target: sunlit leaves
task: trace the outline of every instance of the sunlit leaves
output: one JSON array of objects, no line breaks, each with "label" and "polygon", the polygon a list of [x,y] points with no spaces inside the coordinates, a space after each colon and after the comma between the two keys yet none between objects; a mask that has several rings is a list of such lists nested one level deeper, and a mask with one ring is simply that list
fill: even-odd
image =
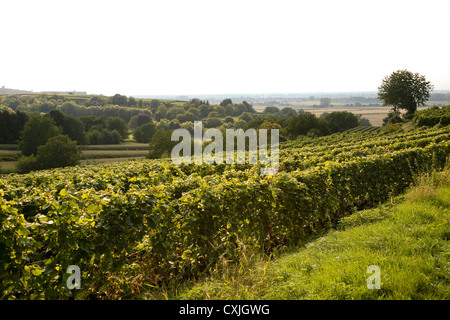
[{"label": "sunlit leaves", "polygon": [[242,165],[186,165],[176,166],[166,160],[155,160],[41,171],[26,175],[11,175],[0,178],[0,277],[3,287],[0,297],[16,299],[46,298],[63,299],[75,294],[65,287],[67,265],[77,264],[82,272],[82,288],[76,297],[85,298],[92,292],[106,292],[109,298],[118,298],[130,287],[137,288],[138,278],[151,284],[200,274],[222,259],[231,261],[242,256],[243,248],[248,252],[265,250],[267,254],[279,247],[295,244],[306,235],[335,222],[354,206],[361,208],[383,201],[391,194],[401,192],[412,180],[412,174],[444,163],[450,152],[450,127],[387,134],[381,130],[369,128],[355,129],[349,132],[311,140],[302,140],[286,143],[280,150],[280,172],[272,176],[260,176],[258,166]]}]

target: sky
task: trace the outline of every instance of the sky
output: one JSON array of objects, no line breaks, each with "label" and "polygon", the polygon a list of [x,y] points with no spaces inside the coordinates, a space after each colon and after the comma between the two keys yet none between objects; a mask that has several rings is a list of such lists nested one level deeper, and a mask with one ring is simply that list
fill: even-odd
[{"label": "sky", "polygon": [[383,78],[396,70],[405,69],[422,74],[435,86],[435,90],[450,90],[449,27],[450,0],[409,1],[391,0],[361,1],[337,0],[278,0],[274,1],[258,0],[172,0],[148,1],[82,0],[48,1],[1,0],[0,5],[0,87],[38,91],[85,91],[90,94],[159,95],[232,94],[376,91]]}]

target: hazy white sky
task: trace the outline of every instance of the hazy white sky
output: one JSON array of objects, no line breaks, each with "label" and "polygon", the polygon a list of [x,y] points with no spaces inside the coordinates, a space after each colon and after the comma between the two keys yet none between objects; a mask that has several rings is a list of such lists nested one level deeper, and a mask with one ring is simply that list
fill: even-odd
[{"label": "hazy white sky", "polygon": [[272,0],[221,0],[102,1],[91,0],[41,1],[0,0],[0,86],[37,91],[50,90],[75,90],[108,95],[119,93],[127,95],[314,92],[327,91],[376,91],[383,77],[400,68],[423,74],[435,85],[435,89],[450,89],[449,28],[450,0],[404,1],[392,0],[358,1],[336,0]]}]

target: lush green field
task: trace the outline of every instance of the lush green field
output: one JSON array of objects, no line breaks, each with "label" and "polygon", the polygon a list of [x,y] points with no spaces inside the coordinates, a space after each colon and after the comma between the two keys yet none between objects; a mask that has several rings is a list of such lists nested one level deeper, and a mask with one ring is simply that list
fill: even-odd
[{"label": "lush green field", "polygon": [[[65,299],[72,295],[81,300],[100,293],[110,299],[151,298],[160,297],[164,290],[200,279],[227,264],[239,265],[248,257],[274,254],[283,248],[294,248],[320,232],[336,225],[354,211],[373,207],[404,191],[418,174],[443,167],[450,153],[450,126],[390,132],[381,128],[361,127],[342,133],[319,138],[305,138],[280,145],[280,171],[273,176],[259,175],[261,165],[174,165],[168,160],[146,160],[40,171],[24,175],[8,175],[0,177],[0,261],[1,299]],[[70,291],[65,285],[68,275],[65,271],[69,265],[78,265],[82,273],[82,289]],[[379,250],[384,250],[381,242]]]}]

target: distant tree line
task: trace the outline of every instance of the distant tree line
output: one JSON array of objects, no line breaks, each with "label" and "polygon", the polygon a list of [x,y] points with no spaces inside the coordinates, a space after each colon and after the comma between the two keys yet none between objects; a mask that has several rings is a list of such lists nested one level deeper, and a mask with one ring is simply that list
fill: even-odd
[{"label": "distant tree line", "polygon": [[[50,138],[62,135],[79,145],[88,144],[116,144],[128,138],[130,132],[136,141],[150,144],[150,157],[158,157],[166,153],[172,144],[169,134],[175,129],[183,128],[193,133],[193,122],[202,120],[204,129],[217,128],[223,132],[228,128],[243,129],[279,128],[282,140],[294,139],[300,136],[316,137],[346,130],[359,125],[370,125],[367,120],[348,112],[337,112],[325,113],[318,117],[301,109],[297,110],[290,107],[280,108],[268,105],[261,114],[256,112],[252,105],[245,101],[233,103],[231,99],[224,99],[219,105],[212,105],[207,101],[193,99],[186,102],[136,99],[116,94],[112,97],[94,96],[79,96],[69,97],[57,95],[29,95],[0,97],[0,106],[7,110],[0,113],[0,122],[2,126],[2,143],[19,143],[24,157],[37,157],[38,147],[46,144]],[[29,130],[34,126],[43,121],[47,124],[38,126],[39,130]],[[332,101],[324,99],[324,105]],[[23,163],[33,161],[24,158]]]},{"label": "distant tree line", "polygon": [[[295,139],[301,136],[306,136],[312,138],[331,134],[344,131],[359,126],[371,124],[365,119],[346,111],[340,111],[323,114],[319,117],[311,113],[305,112],[282,116],[285,113],[270,113],[270,110],[275,111],[275,110],[265,108],[269,112],[256,115],[246,122],[242,129],[247,130],[252,128],[257,130],[262,129],[279,129],[280,141],[285,141],[291,139]],[[150,140],[150,147],[149,158],[157,158],[170,156],[171,151],[176,142],[171,141],[171,134],[174,129],[168,128],[158,128]],[[227,127],[223,123],[219,128],[224,136],[223,141],[225,144],[225,137],[226,129],[233,127],[231,126]],[[181,126],[193,134],[193,123],[189,123],[189,127]],[[204,129],[209,129],[204,124]],[[290,114],[290,112],[285,111],[286,114]]]}]

